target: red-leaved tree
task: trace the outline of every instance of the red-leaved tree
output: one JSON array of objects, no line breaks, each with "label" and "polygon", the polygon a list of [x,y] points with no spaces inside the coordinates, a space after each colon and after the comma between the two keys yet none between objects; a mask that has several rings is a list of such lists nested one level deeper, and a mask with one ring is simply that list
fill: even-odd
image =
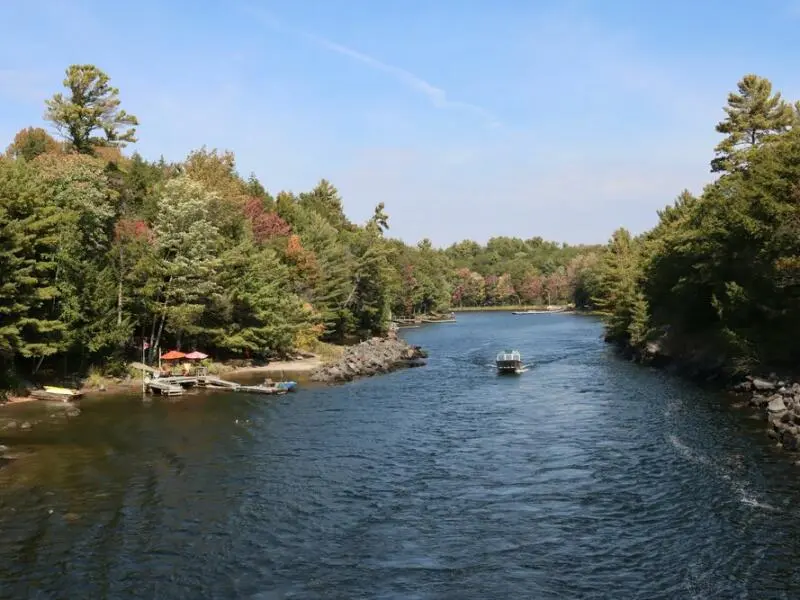
[{"label": "red-leaved tree", "polygon": [[273,238],[280,237],[285,237],[291,234],[291,226],[282,219],[276,212],[266,212],[261,201],[259,198],[249,198],[244,206],[244,214],[250,222],[254,238],[257,243],[262,244]]}]

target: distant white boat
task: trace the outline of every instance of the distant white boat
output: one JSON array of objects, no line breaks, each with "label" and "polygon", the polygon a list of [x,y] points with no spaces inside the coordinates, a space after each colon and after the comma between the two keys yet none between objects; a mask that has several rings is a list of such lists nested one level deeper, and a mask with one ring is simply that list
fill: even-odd
[{"label": "distant white boat", "polygon": [[539,314],[551,314],[567,312],[569,310],[565,307],[560,307],[556,309],[536,310],[517,311],[513,311],[512,314],[516,315]]}]

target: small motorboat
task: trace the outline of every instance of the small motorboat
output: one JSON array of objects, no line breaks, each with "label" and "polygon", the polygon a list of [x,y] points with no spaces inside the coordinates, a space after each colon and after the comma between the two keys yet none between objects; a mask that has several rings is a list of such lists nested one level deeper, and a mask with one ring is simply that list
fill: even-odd
[{"label": "small motorboat", "polygon": [[284,389],[288,392],[290,391],[294,391],[298,383],[294,381],[280,381],[273,384],[280,389]]},{"label": "small motorboat", "polygon": [[253,393],[267,395],[280,395],[288,393],[287,389],[280,388],[275,385],[258,384],[253,386],[243,385],[233,389],[239,392]]},{"label": "small motorboat", "polygon": [[522,362],[520,353],[516,350],[505,350],[497,355],[496,360],[496,366],[499,374],[505,374],[510,373],[517,374],[524,372],[526,369]]}]

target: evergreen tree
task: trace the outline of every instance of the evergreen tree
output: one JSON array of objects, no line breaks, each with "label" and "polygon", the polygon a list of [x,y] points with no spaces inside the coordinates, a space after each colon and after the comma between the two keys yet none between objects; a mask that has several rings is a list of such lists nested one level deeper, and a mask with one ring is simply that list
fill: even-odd
[{"label": "evergreen tree", "polygon": [[7,366],[16,354],[22,357],[38,359],[34,371],[44,358],[63,350],[64,323],[54,316],[51,308],[60,293],[55,285],[56,265],[54,258],[57,250],[61,221],[59,208],[48,201],[33,168],[25,163],[0,159],[0,355]]},{"label": "evergreen tree", "polygon": [[748,152],[755,147],[775,135],[785,131],[793,124],[794,117],[792,107],[783,100],[779,92],[773,94],[771,81],[753,74],[747,74],[738,83],[738,93],[729,93],[728,104],[724,109],[727,115],[726,119],[717,124],[716,130],[728,136],[719,143],[715,149],[717,156],[712,162],[712,171],[733,171],[746,165]]},{"label": "evergreen tree", "polygon": [[[128,143],[136,143],[135,126],[139,124],[137,118],[120,109],[119,90],[109,85],[109,76],[93,65],[72,65],[67,68],[63,84],[69,91],[69,97],[57,92],[51,99],[46,101],[47,109],[45,116],[78,153],[93,154],[96,148],[102,146],[123,147]],[[102,132],[101,136],[95,135],[96,131]]]}]

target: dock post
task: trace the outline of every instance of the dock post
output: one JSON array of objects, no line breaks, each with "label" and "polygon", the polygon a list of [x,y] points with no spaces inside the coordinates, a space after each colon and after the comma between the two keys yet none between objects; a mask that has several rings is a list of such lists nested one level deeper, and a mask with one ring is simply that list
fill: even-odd
[{"label": "dock post", "polygon": [[142,389],[143,399],[146,395],[145,372],[146,363],[145,358],[145,350],[149,347],[149,343],[144,339],[142,341]]}]

